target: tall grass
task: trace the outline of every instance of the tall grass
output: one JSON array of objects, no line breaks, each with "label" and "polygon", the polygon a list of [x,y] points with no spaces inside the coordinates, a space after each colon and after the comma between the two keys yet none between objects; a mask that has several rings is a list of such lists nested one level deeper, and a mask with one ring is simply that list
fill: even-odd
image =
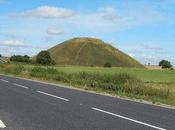
[{"label": "tall grass", "polygon": [[81,72],[67,73],[56,70],[58,69],[48,67],[46,68],[39,67],[35,67],[31,70],[30,75],[30,76],[35,77],[37,77],[45,79],[50,79],[63,82],[68,83],[72,85],[79,85],[81,86],[93,88],[106,90],[111,91],[118,93],[121,92],[131,94],[146,96],[151,97],[158,97],[163,99],[167,99],[171,98],[171,94],[168,88],[158,88],[147,85],[142,81],[136,78],[125,73],[115,74],[105,74],[99,73]]},{"label": "tall grass", "polygon": [[1,71],[3,71],[5,73],[18,74],[19,74],[26,69],[25,68],[23,65],[19,64],[14,65],[13,63],[13,65],[9,64],[4,64],[0,66]]}]

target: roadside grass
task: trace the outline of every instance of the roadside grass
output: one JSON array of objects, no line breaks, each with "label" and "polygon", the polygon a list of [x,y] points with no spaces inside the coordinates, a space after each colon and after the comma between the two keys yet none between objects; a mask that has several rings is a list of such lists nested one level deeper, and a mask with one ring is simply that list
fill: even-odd
[{"label": "roadside grass", "polygon": [[101,93],[106,93],[111,94],[115,96],[128,97],[137,99],[141,99],[149,101],[153,103],[160,103],[172,105],[175,105],[175,80],[173,80],[175,77],[175,70],[151,70],[131,68],[111,68],[89,67],[71,67],[47,66],[43,66],[24,64],[18,64],[8,64],[0,65],[0,73],[16,75],[24,77],[37,79],[46,81],[50,81],[56,83],[62,83],[77,87],[86,90],[92,90]]}]

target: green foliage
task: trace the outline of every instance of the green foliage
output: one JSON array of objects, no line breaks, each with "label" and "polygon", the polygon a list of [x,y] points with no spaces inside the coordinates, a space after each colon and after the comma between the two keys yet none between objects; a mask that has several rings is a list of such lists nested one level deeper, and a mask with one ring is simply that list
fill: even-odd
[{"label": "green foliage", "polygon": [[24,72],[25,67],[24,69],[24,66],[20,65],[16,65],[18,66],[15,66],[13,74],[14,73],[15,74],[20,74],[23,70]]},{"label": "green foliage", "polygon": [[16,64],[18,65],[4,65],[5,67],[4,66],[3,70],[5,73],[16,74],[18,75],[19,74],[26,69],[24,67],[23,65]]},{"label": "green foliage", "polygon": [[113,67],[132,67],[143,68],[145,67],[129,56],[117,49],[106,43],[101,40],[93,38],[76,38],[69,40],[62,43],[48,50],[50,53],[52,58],[55,60],[56,64],[61,65],[65,65],[84,66],[91,66],[91,65],[103,67],[106,62],[107,61],[111,63]]},{"label": "green foliage", "polygon": [[108,68],[112,67],[111,63],[110,62],[106,62],[104,65],[104,67],[108,67]]},{"label": "green foliage", "polygon": [[45,68],[39,67],[35,67],[31,70],[30,75],[34,77],[38,77],[50,79],[53,78],[54,74],[58,73],[57,72],[57,70],[53,68],[49,67]]},{"label": "green foliage", "polygon": [[1,53],[0,56],[1,57],[2,57]]},{"label": "green foliage", "polygon": [[53,61],[52,59],[49,52],[47,51],[42,51],[37,55],[36,59],[36,63],[44,65],[54,65],[55,63],[54,59]]},{"label": "green foliage", "polygon": [[22,56],[20,55],[13,55],[12,57],[11,55],[10,61],[20,62],[29,63],[30,61],[30,57],[27,55]]},{"label": "green foliage", "polygon": [[172,68],[171,62],[170,62],[166,60],[163,60],[159,62],[159,66],[161,66],[163,68]]}]

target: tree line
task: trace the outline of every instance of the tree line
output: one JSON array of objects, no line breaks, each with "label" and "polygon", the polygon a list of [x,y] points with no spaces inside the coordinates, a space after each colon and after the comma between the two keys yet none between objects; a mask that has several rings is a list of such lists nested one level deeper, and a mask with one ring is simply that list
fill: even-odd
[{"label": "tree line", "polygon": [[38,53],[38,55],[32,59],[30,56],[26,55],[22,56],[23,55],[14,55],[10,57],[10,61],[17,62],[27,63],[31,63],[45,65],[55,65],[55,61],[51,58],[50,53],[47,51],[40,51],[42,52]]}]

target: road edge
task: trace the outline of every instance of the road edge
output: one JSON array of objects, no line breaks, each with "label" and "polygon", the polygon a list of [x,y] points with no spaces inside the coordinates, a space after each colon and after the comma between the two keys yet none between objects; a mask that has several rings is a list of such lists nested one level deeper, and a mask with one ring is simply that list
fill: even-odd
[{"label": "road edge", "polygon": [[156,106],[154,107],[159,107],[169,109],[175,110],[175,106],[163,104],[159,103],[161,104],[153,104],[152,102],[141,99],[130,98],[128,97],[123,97],[115,95],[115,96],[110,94],[101,92],[99,93],[95,91],[91,90],[86,90],[82,88],[78,88],[73,86],[70,86],[58,83],[53,83],[46,81],[44,81],[36,79],[24,78],[25,77],[16,76],[12,75],[0,74],[0,76],[4,76],[13,78],[25,80],[39,83],[50,85],[54,86],[59,87],[70,89],[79,91],[93,94],[105,96],[109,97],[116,98],[127,101],[138,103],[149,105]]}]

